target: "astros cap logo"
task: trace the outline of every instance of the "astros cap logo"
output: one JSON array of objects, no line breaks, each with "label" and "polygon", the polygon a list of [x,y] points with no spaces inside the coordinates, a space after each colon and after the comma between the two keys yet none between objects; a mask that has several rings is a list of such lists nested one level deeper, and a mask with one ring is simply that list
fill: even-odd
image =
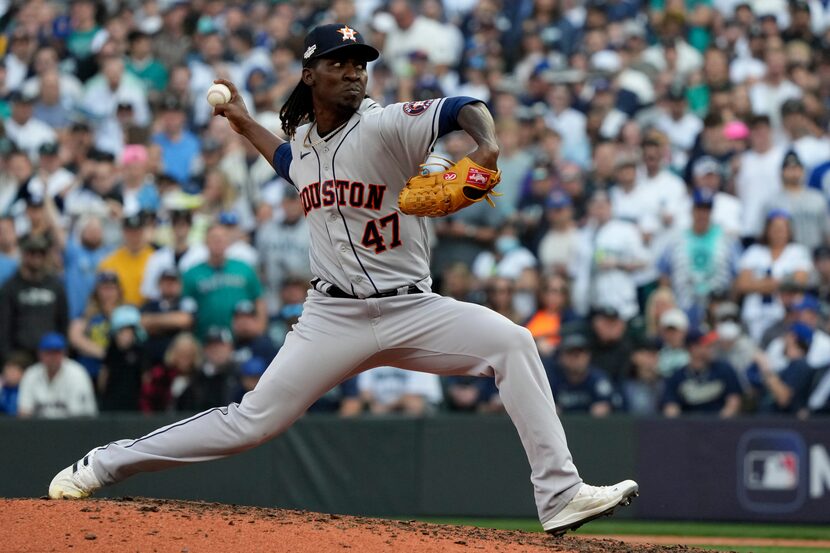
[{"label": "astros cap logo", "polygon": [[342,40],[344,41],[348,40],[357,41],[356,36],[355,38],[356,30],[352,29],[346,25],[336,31],[343,36]]}]

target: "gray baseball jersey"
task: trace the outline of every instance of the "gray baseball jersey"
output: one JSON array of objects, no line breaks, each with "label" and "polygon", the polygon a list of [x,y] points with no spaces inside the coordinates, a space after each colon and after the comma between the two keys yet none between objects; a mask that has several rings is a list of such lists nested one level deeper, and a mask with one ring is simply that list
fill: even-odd
[{"label": "gray baseball jersey", "polygon": [[358,297],[365,297],[404,285],[419,284],[425,291],[430,288],[429,253],[426,225],[424,219],[404,216],[398,209],[398,195],[408,178],[417,172],[439,134],[439,114],[445,99],[391,105],[385,108],[366,98],[344,128],[327,141],[322,141],[313,124],[300,127],[290,144],[292,160],[288,176],[298,189],[310,228],[311,242],[310,258],[312,274]]}]

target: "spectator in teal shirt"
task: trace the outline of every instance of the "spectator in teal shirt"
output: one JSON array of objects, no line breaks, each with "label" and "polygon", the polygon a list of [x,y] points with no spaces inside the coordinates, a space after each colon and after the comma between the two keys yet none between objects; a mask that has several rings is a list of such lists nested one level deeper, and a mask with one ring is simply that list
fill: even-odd
[{"label": "spectator in teal shirt", "polygon": [[[681,14],[684,19],[687,30],[686,38],[689,44],[701,52],[705,52],[711,41],[711,34],[710,27],[714,18],[713,0],[682,0],[685,9]],[[650,6],[652,25],[657,26],[669,12],[667,11],[666,0],[650,0]],[[673,6],[672,11],[678,9]]]},{"label": "spectator in teal shirt", "polygon": [[92,0],[78,0],[71,3],[70,14],[70,23],[72,29],[67,40],[67,48],[71,56],[78,60],[82,60],[92,56],[92,45],[95,35],[101,30],[96,21],[96,14],[97,4]]},{"label": "spectator in teal shirt", "polygon": [[151,36],[140,31],[134,31],[129,34],[129,57],[127,61],[127,69],[144,82],[149,95],[158,94],[166,88],[168,80],[168,71],[152,54],[152,41]]},{"label": "spectator in teal shirt", "polygon": [[195,332],[202,339],[206,336],[207,330],[212,327],[231,328],[234,309],[239,302],[246,300],[254,303],[257,326],[256,331],[260,334],[265,332],[267,320],[265,301],[262,296],[262,287],[259,279],[254,270],[247,264],[226,257],[226,251],[230,244],[229,230],[224,226],[214,222],[209,228],[206,235],[206,244],[208,251],[208,260],[188,270],[183,277],[183,297],[193,299],[196,305]]}]

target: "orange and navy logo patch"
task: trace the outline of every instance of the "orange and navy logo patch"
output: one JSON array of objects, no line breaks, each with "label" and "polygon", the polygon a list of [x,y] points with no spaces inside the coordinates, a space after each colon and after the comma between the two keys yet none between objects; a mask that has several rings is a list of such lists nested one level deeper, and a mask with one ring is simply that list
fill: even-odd
[{"label": "orange and navy logo patch", "polygon": [[342,35],[342,41],[351,40],[357,42],[356,35],[357,31],[347,26],[344,26],[336,31]]},{"label": "orange and navy logo patch", "polygon": [[467,174],[465,183],[484,189],[488,183],[490,178],[490,174],[485,171],[479,169],[475,167],[470,167]]},{"label": "orange and navy logo patch", "polygon": [[431,100],[427,100],[408,102],[403,105],[403,111],[408,115],[413,116],[417,116],[425,112],[433,102],[435,100],[429,99]]}]

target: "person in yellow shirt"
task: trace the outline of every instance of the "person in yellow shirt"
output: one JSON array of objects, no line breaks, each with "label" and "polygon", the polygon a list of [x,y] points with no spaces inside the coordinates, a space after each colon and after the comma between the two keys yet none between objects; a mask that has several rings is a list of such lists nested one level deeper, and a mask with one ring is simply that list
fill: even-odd
[{"label": "person in yellow shirt", "polygon": [[110,271],[117,274],[122,287],[124,302],[139,307],[143,305],[145,298],[141,295],[140,288],[147,261],[154,251],[153,247],[149,245],[145,230],[144,220],[139,213],[123,218],[123,244],[99,264],[98,271]]}]

